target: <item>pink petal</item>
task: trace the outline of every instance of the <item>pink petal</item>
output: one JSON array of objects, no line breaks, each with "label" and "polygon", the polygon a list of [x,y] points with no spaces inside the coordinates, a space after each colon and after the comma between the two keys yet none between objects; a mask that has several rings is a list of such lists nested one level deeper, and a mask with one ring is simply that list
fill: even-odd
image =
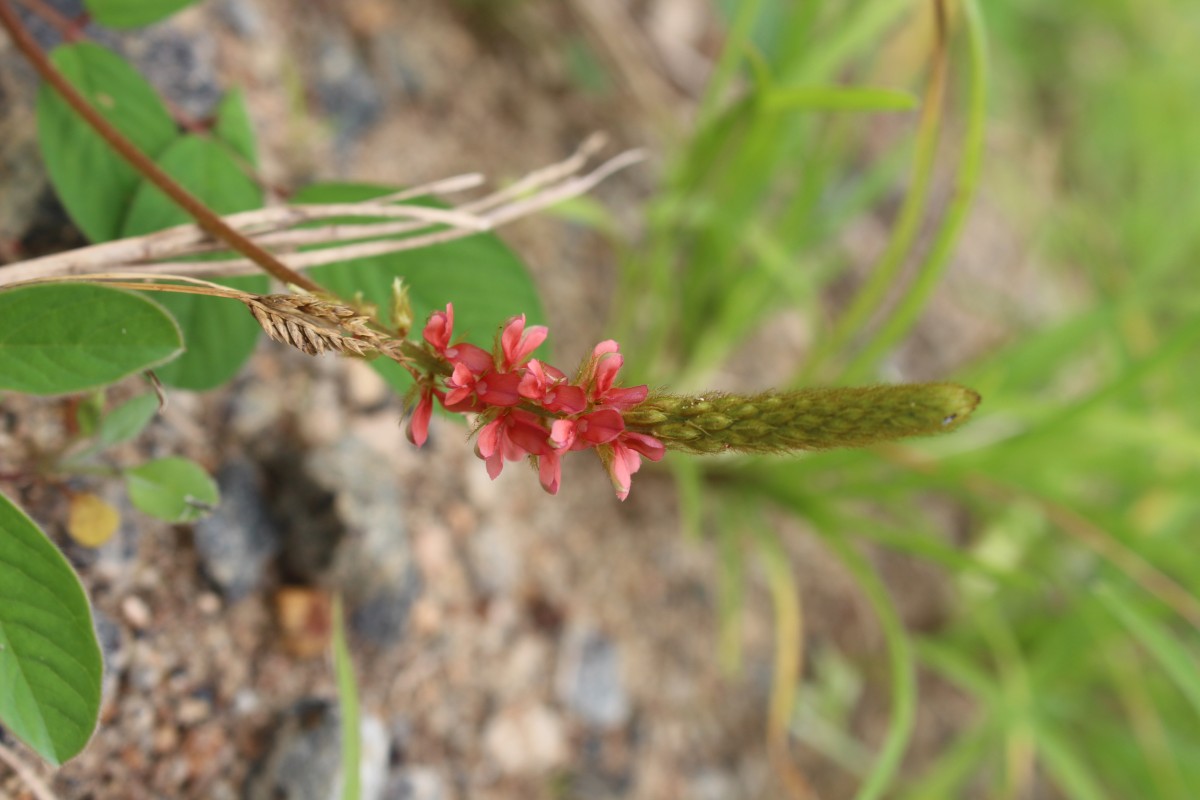
[{"label": "pink petal", "polygon": [[515,352],[522,336],[525,324],[525,314],[510,318],[502,328],[500,338],[501,350],[505,358],[506,364],[512,364],[511,354]]},{"label": "pink petal", "polygon": [[510,358],[510,365],[518,365],[525,361],[548,337],[548,328],[544,326],[532,326],[526,330],[517,349]]},{"label": "pink petal", "polygon": [[539,478],[544,489],[551,495],[557,495],[561,481],[561,459],[558,453],[551,451],[538,458]]},{"label": "pink petal", "polygon": [[464,342],[445,349],[442,353],[445,358],[455,364],[464,364],[473,374],[480,374],[493,367],[493,358],[491,354],[476,345]]},{"label": "pink petal", "polygon": [[565,449],[570,447],[574,443],[576,436],[576,421],[567,419],[559,419],[554,421],[551,427],[549,441],[550,445],[556,449]]},{"label": "pink petal", "polygon": [[519,383],[518,391],[521,396],[527,399],[541,402],[545,394],[548,384],[548,376],[541,362],[537,360],[532,360],[526,366],[526,370]]},{"label": "pink petal", "polygon": [[614,351],[614,352],[601,356],[596,366],[595,377],[592,395],[594,400],[601,402],[611,389],[618,372],[623,365],[624,357]]},{"label": "pink petal", "polygon": [[518,405],[521,398],[519,392],[520,376],[516,373],[505,373],[489,372],[481,376],[475,384],[475,390],[481,400],[489,405],[506,407]]},{"label": "pink petal", "polygon": [[501,473],[503,468],[504,458],[498,453],[496,453],[485,459],[485,466],[490,479],[495,480]]},{"label": "pink petal", "polygon": [[420,400],[410,418],[406,433],[408,438],[415,446],[420,447],[424,444],[428,436],[428,429],[432,412],[432,392],[427,389],[422,392]]},{"label": "pink petal", "polygon": [[437,311],[432,314],[424,329],[423,334],[426,341],[441,354],[449,344],[453,332],[454,316],[452,303],[448,303],[445,311]]},{"label": "pink petal", "polygon": [[596,345],[593,351],[593,356],[597,358],[608,353],[616,353],[619,349],[619,344],[614,340],[609,339],[601,342]]},{"label": "pink petal", "polygon": [[620,413],[615,410],[606,408],[595,411],[580,418],[577,425],[579,436],[590,444],[601,444],[610,442],[618,437],[625,429],[624,421]]},{"label": "pink petal", "polygon": [[648,385],[635,386],[637,387],[609,388],[600,400],[603,404],[623,410],[631,409],[644,401],[648,395]]},{"label": "pink petal", "polygon": [[625,500],[629,494],[632,474],[630,467],[625,455],[628,451],[619,444],[613,444],[611,456],[603,460],[619,500]]},{"label": "pink petal", "polygon": [[548,431],[535,421],[529,421],[514,415],[507,429],[507,438],[513,449],[510,460],[515,460],[526,455],[540,455],[551,450],[547,442]]},{"label": "pink petal", "polygon": [[496,453],[499,448],[500,429],[503,424],[502,417],[488,423],[479,430],[476,441],[476,450],[480,457],[486,459]]},{"label": "pink petal", "polygon": [[546,394],[544,401],[544,406],[547,410],[568,415],[581,413],[587,406],[586,394],[582,388],[572,385],[559,385]]},{"label": "pink petal", "polygon": [[628,448],[637,452],[654,462],[660,461],[665,456],[665,447],[658,439],[647,434],[628,431],[621,436],[621,443]]}]

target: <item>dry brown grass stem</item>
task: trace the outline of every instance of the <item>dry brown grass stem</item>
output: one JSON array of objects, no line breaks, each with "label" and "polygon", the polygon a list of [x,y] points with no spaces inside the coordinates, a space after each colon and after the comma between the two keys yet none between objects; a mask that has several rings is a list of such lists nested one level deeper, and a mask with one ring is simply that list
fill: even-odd
[{"label": "dry brown grass stem", "polygon": [[20,758],[17,753],[0,743],[0,760],[7,764],[31,793],[36,800],[56,800],[55,796],[44,781],[35,773],[34,769]]},{"label": "dry brown grass stem", "polygon": [[273,294],[258,296],[247,295],[242,300],[268,336],[275,341],[292,346],[310,355],[332,352],[362,357],[388,351],[391,339],[372,329],[369,317],[352,308],[306,295]]},{"label": "dry brown grass stem", "polygon": [[[286,251],[306,245],[338,245],[319,250],[279,257],[289,268],[297,270],[364,257],[421,248],[483,232],[587,191],[617,171],[644,160],[642,151],[626,151],[603,163],[589,173],[579,174],[587,162],[603,144],[605,138],[593,135],[573,155],[563,161],[529,174],[509,187],[447,210],[392,203],[421,194],[445,194],[479,184],[479,175],[455,176],[364,203],[286,206],[239,213],[223,218],[227,224],[259,245]],[[0,287],[33,280],[119,270],[134,270],[144,275],[237,275],[255,273],[258,267],[247,259],[212,262],[162,261],[224,249],[196,225],[183,225],[145,236],[110,242],[15,264],[0,270]],[[376,223],[338,224],[295,230],[298,225],[335,217],[364,217],[384,220]]]}]

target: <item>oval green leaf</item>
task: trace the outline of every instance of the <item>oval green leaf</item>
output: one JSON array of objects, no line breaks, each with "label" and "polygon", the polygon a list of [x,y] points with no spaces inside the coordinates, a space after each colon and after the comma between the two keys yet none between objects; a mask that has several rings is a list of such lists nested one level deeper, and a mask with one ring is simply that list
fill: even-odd
[{"label": "oval green leaf", "polygon": [[[309,272],[316,281],[343,297],[351,298],[358,294],[381,309],[390,309],[393,280],[399,276],[408,288],[414,312],[414,327],[418,333],[430,313],[453,301],[455,309],[455,334],[490,351],[497,328],[510,317],[524,313],[530,324],[544,324],[542,308],[534,285],[523,263],[496,235],[483,233],[431,247],[324,266]],[[330,183],[308,186],[293,197],[295,203],[335,203],[364,201],[396,190],[371,185]],[[411,376],[391,360],[380,358],[371,363],[397,391],[404,392],[411,384]]]},{"label": "oval green leaf", "polygon": [[195,0],[84,0],[84,5],[95,20],[104,26],[120,28],[144,26],[160,20],[195,2]]},{"label": "oval green leaf", "polygon": [[221,142],[230,147],[237,156],[243,158],[251,166],[257,166],[257,145],[254,131],[245,102],[244,92],[236,88],[226,92],[217,108],[212,133]]},{"label": "oval green leaf", "polygon": [[134,506],[145,513],[171,523],[189,523],[206,516],[220,500],[217,485],[204,469],[194,462],[181,457],[168,457],[148,462],[124,472],[130,498]]},{"label": "oval green leaf", "polygon": [[[40,146],[51,182],[71,218],[91,241],[99,242],[117,238],[140,176],[71,109],[52,87],[43,84],[37,97],[37,125]],[[178,137],[178,130],[154,89],[125,60],[92,42],[57,47],[50,56],[54,64],[89,101],[93,107],[149,157],[156,158]]]},{"label": "oval green leaf", "polygon": [[95,729],[101,697],[102,659],[92,622],[89,604],[80,582],[62,554],[17,506],[0,494],[0,722],[47,761],[57,766],[82,751]]},{"label": "oval green leaf", "polygon": [[102,448],[128,441],[138,436],[159,411],[159,399],[154,393],[134,397],[113,409],[100,418],[96,432],[97,444]]},{"label": "oval green leaf", "polygon": [[[173,294],[158,296],[159,301],[173,314],[183,331],[186,353],[156,373],[164,384],[197,391],[213,388],[229,380],[249,358],[260,333],[258,325],[242,304],[230,300],[194,295]],[[176,140],[158,160],[158,165],[216,212],[226,214],[258,208],[262,203],[261,189],[238,165],[226,145],[194,136],[186,136]],[[122,230],[122,236],[137,236],[190,221],[189,216],[150,183],[144,182],[138,186]],[[219,281],[225,285],[253,293],[266,293],[268,284],[266,276],[251,276]]]},{"label": "oval green leaf", "polygon": [[98,285],[64,283],[27,286],[0,292],[0,388],[42,395],[72,393],[106,385],[129,375],[161,365],[180,353],[182,344],[178,327],[158,304],[138,294]]}]

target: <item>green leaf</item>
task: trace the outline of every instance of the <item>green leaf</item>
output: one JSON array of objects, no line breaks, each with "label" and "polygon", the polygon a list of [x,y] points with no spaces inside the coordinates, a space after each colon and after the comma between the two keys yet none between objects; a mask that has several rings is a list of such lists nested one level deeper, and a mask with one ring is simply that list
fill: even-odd
[{"label": "green leaf", "polygon": [[0,494],[0,723],[53,765],[58,765],[80,753],[95,729],[101,697],[102,660],[91,617],[89,603],[80,582],[60,552],[20,509]]},{"label": "green leaf", "polygon": [[253,166],[257,166],[257,145],[256,138],[246,105],[243,91],[235,88],[225,94],[216,111],[216,119],[212,132],[216,138],[230,147],[239,156]]},{"label": "green leaf", "polygon": [[194,462],[180,457],[168,457],[151,461],[126,471],[125,475],[130,498],[134,506],[145,513],[168,522],[177,523],[193,522],[207,515],[220,500],[216,484],[204,469]]},{"label": "green leaf", "polygon": [[[104,241],[117,238],[140,176],[71,109],[52,87],[43,84],[37,97],[37,126],[41,150],[51,182],[71,218],[91,241]],[[149,157],[156,158],[178,137],[178,130],[154,89],[120,57],[91,42],[58,47],[51,55],[52,62],[90,102],[92,106]]]},{"label": "green leaf", "polygon": [[195,2],[195,0],[84,0],[84,5],[95,20],[102,25],[119,28],[144,26],[162,19]]},{"label": "green leaf", "polygon": [[0,387],[33,394],[48,395],[78,392],[109,384],[126,376],[164,363],[181,352],[180,330],[159,305],[139,294],[97,285],[65,283],[27,286],[0,292]]},{"label": "green leaf", "polygon": [[[178,138],[156,158],[158,166],[217,213],[226,214],[258,208],[262,203],[262,192],[253,179],[247,175],[219,143],[194,135],[187,135]],[[138,236],[191,221],[190,216],[148,181],[140,181],[121,229],[123,237]]]},{"label": "green leaf", "polygon": [[100,447],[109,447],[135,438],[155,416],[159,409],[159,401],[157,396],[153,393],[136,396],[117,407],[102,417],[99,423],[96,436]]},{"label": "green leaf", "polygon": [[[160,296],[160,301],[173,314],[183,330],[186,352],[182,357],[157,373],[166,385],[193,390],[209,389],[228,381],[250,356],[260,333],[257,323],[241,304],[230,300],[193,295],[173,294]],[[258,208],[262,203],[261,189],[247,176],[221,144],[194,136],[184,136],[173,144],[158,160],[158,165],[216,212],[226,214]],[[189,221],[189,217],[156,188],[144,181],[138,188],[122,231],[123,236],[137,236]],[[266,292],[268,284],[265,276],[251,276],[218,281],[224,285],[254,293]]]},{"label": "green leaf", "polygon": [[[452,301],[455,311],[455,334],[490,351],[496,330],[510,317],[524,313],[530,324],[545,324],[538,294],[524,265],[508,247],[492,234],[479,234],[432,247],[324,266],[309,272],[315,280],[341,296],[351,298],[360,292],[365,300],[387,310],[390,306],[393,279],[401,276],[410,293],[414,315],[414,327],[418,334],[429,314]],[[331,183],[308,186],[293,197],[295,203],[325,203],[360,202],[395,190],[376,186]],[[412,384],[409,374],[389,359],[378,359],[371,363],[396,390],[403,392]]]}]

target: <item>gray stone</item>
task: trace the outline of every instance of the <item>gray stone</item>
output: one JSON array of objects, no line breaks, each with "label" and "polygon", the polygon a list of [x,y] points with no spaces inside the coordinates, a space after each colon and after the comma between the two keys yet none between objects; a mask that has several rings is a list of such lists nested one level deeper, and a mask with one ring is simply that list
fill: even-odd
[{"label": "gray stone", "polygon": [[221,502],[212,514],[198,522],[194,528],[194,539],[202,570],[223,595],[232,602],[243,598],[262,585],[267,566],[280,550],[280,536],[259,486],[260,474],[251,462],[238,458],[222,466],[216,475],[221,494]]},{"label": "gray stone", "polygon": [[369,67],[348,34],[343,31],[329,29],[315,45],[312,76],[317,97],[322,108],[333,120],[335,131],[334,149],[344,158],[348,149],[381,117],[383,110],[383,98]]},{"label": "gray stone", "polygon": [[385,795],[389,800],[445,800],[449,796],[445,780],[439,772],[430,767],[412,766],[398,771],[390,780]]},{"label": "gray stone", "polygon": [[253,40],[266,34],[266,23],[262,9],[254,0],[224,0],[216,4],[216,11],[224,23],[240,38]]},{"label": "gray stone", "polygon": [[164,97],[193,117],[202,117],[211,113],[225,91],[216,72],[216,42],[211,33],[202,28],[182,30],[171,20],[143,29],[139,35],[122,37],[122,49],[129,57],[137,70],[151,82]]},{"label": "gray stone", "polygon": [[576,627],[569,630],[563,641],[556,677],[556,688],[560,701],[586,725],[604,729],[618,728],[628,722],[631,712],[630,705],[621,674],[620,656],[615,643],[595,629]]},{"label": "gray stone", "polygon": [[411,607],[421,590],[420,577],[415,565],[403,516],[404,501],[392,469],[383,457],[356,437],[347,436],[331,445],[314,451],[304,461],[307,478],[332,495],[334,511],[344,530],[345,541],[337,547],[334,573],[351,609],[350,624],[355,632],[382,646],[397,642],[404,635]]}]

